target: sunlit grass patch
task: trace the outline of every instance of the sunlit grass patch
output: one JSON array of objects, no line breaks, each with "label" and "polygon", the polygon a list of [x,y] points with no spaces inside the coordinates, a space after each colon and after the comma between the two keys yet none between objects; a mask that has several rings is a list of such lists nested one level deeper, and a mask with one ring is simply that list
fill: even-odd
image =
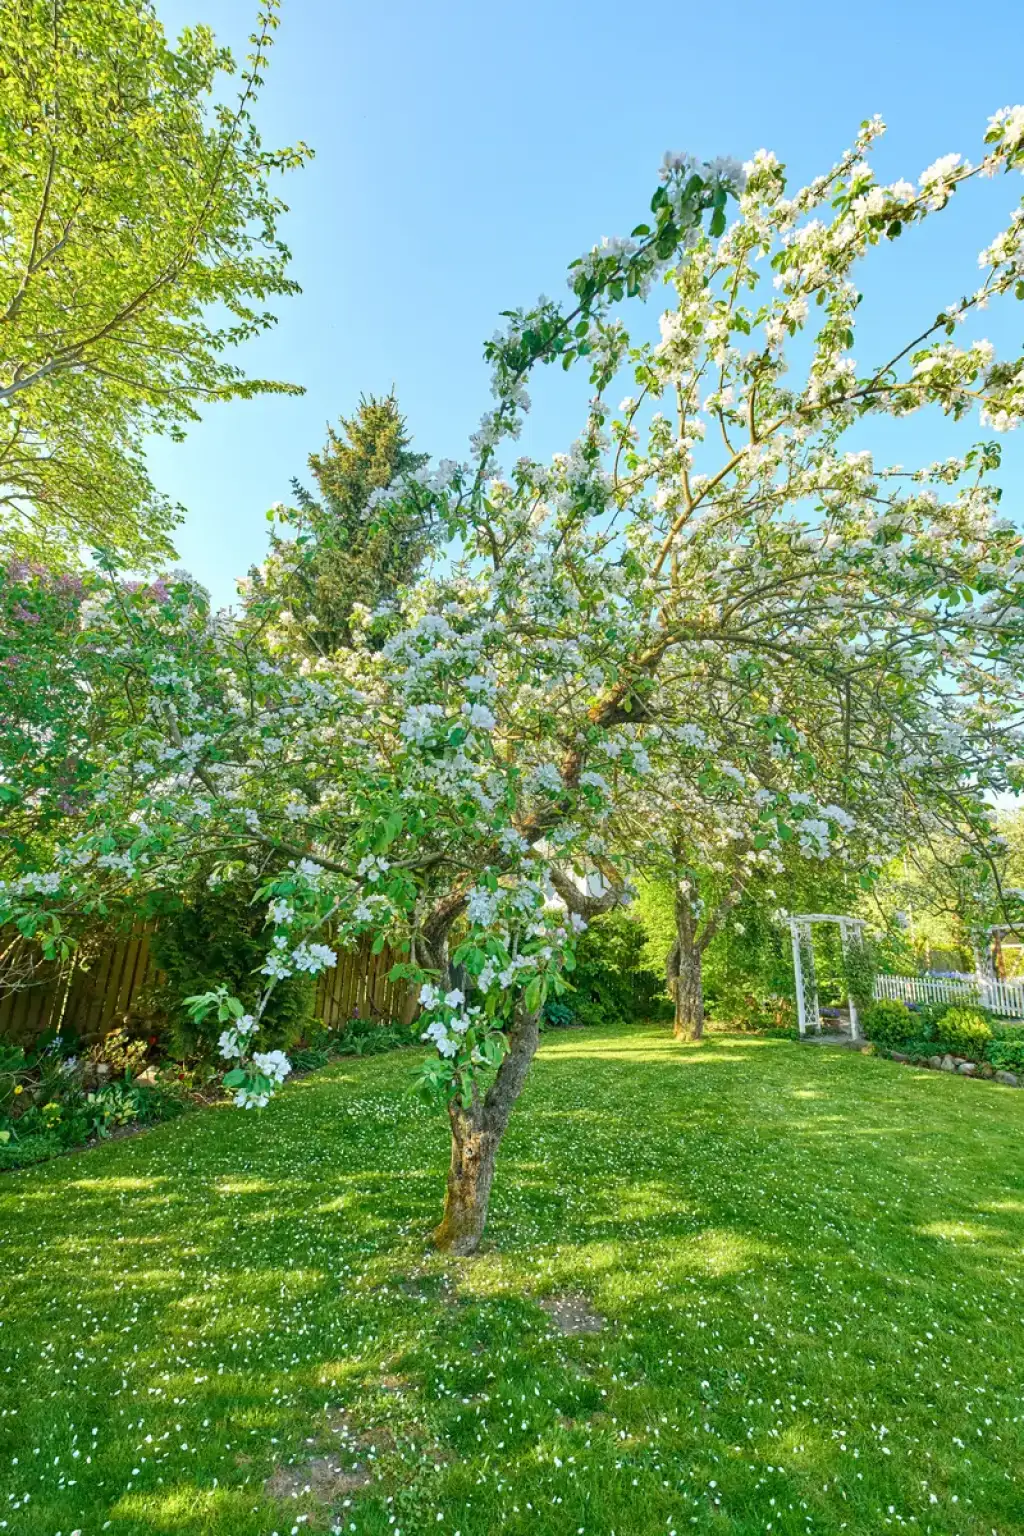
[{"label": "sunlit grass patch", "polygon": [[[549,1036],[502,1152],[487,1243],[477,1260],[444,1260],[425,1245],[441,1196],[447,1149],[444,1124],[405,1092],[411,1063],[404,1053],[328,1069],[293,1086],[261,1116],[213,1112],[0,1182],[4,1303],[0,1311],[0,1519],[17,1535],[187,1532],[261,1536],[307,1529],[474,1536],[663,1536],[670,1532],[874,1535],[900,1526],[936,1536],[1015,1536],[1024,1529],[1024,1096],[843,1052],[737,1037],[679,1048],[659,1029]],[[601,1324],[566,1333],[552,1322],[557,1297]],[[324,1472],[341,1447],[365,1471]]]}]

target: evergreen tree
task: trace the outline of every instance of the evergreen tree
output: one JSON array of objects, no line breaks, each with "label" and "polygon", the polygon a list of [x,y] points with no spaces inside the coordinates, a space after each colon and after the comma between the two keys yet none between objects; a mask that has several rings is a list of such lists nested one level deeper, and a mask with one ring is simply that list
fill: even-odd
[{"label": "evergreen tree", "polygon": [[361,397],[355,416],[340,418],[338,429],[329,427],[325,448],[307,460],[319,491],[319,499],[294,480],[297,506],[280,514],[291,536],[274,536],[272,551],[262,580],[286,591],[293,623],[306,649],[323,656],[352,644],[354,611],[363,606],[371,612],[415,577],[435,539],[428,520],[406,506],[383,520],[376,504],[379,494],[427,464],[427,455],[414,452],[394,393],[384,397]]}]

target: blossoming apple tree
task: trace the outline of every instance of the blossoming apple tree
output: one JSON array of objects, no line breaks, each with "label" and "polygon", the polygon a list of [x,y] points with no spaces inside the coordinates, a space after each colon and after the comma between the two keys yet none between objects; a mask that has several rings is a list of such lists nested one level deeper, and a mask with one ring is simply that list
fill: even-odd
[{"label": "blossoming apple tree", "polygon": [[756,893],[781,915],[773,886],[795,871],[838,861],[848,888],[873,891],[886,864],[906,847],[922,849],[940,842],[985,868],[1000,856],[991,791],[1006,788],[1017,747],[1017,720],[1011,688],[985,698],[977,696],[976,647],[950,648],[953,637],[970,641],[976,614],[959,605],[950,613],[933,604],[882,607],[875,575],[864,588],[856,575],[845,578],[842,615],[829,602],[832,573],[809,567],[802,579],[798,569],[780,560],[779,576],[804,588],[795,618],[799,633],[783,634],[765,619],[741,651],[705,642],[705,686],[712,703],[698,726],[692,704],[663,700],[660,743],[650,738],[653,772],[642,781],[620,786],[611,828],[634,866],[668,883],[673,893],[675,937],[665,965],[678,1036],[700,1037],[703,1027],[702,956],[740,902]]},{"label": "blossoming apple tree", "polygon": [[[93,745],[89,790],[47,869],[26,867],[5,884],[2,916],[49,945],[91,903],[133,903],[213,856],[220,880],[257,865],[269,917],[264,999],[281,976],[320,969],[366,934],[399,950],[434,1047],[422,1084],[448,1111],[452,1153],[439,1246],[471,1253],[484,1228],[498,1147],[529,1071],[545,1000],[572,985],[574,935],[596,903],[565,879],[571,867],[627,878],[632,855],[613,835],[616,811],[665,762],[700,805],[729,766],[749,784],[764,757],[785,765],[805,751],[796,728],[775,713],[769,679],[790,658],[841,699],[865,655],[888,646],[892,696],[910,701],[889,739],[910,752],[940,739],[958,764],[979,752],[991,784],[1010,782],[1019,700],[1024,553],[1016,530],[996,518],[992,447],[917,473],[876,467],[857,433],[867,418],[935,407],[955,417],[977,409],[996,431],[1014,425],[1024,408],[1024,367],[977,342],[955,343],[957,321],[1024,282],[1024,220],[1019,209],[984,253],[980,287],[866,368],[852,356],[859,294],[851,274],[870,248],[916,228],[976,178],[1024,165],[1024,108],[993,117],[978,167],[948,157],[912,184],[877,185],[867,157],[882,125],[870,122],[832,171],[792,194],[776,157],[761,151],[746,167],[667,156],[648,219],[626,239],[605,240],[569,268],[570,299],[507,313],[505,329],[487,345],[495,394],[465,464],[420,471],[379,498],[380,520],[414,508],[444,529],[455,551],[388,611],[386,644],[354,645],[321,660],[295,656],[272,592],[252,586],[235,612],[216,614],[189,580],[129,591],[114,576],[83,617],[80,665],[99,681],[116,676],[126,703],[115,734]],[[549,463],[501,457],[524,423],[530,370],[550,362],[588,368],[594,393],[578,440]],[[260,1049],[260,1014],[222,992],[193,1000],[193,1010],[218,1012],[230,1086],[242,1105],[262,1105],[287,1070],[287,1060]],[[794,813],[785,780],[758,808],[759,837],[784,838],[786,825],[841,819]],[[709,766],[702,742],[719,747],[731,711],[745,720],[726,758]],[[657,338],[646,334],[647,299],[660,281],[670,295]],[[851,703],[849,746],[869,767],[882,742],[860,744]]]}]

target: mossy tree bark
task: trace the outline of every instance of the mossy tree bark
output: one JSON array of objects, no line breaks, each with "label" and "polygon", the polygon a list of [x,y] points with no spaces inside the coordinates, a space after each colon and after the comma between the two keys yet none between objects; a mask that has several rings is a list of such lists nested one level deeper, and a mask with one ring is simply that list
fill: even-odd
[{"label": "mossy tree bark", "polygon": [[702,975],[703,943],[698,935],[696,919],[690,901],[684,893],[677,891],[675,901],[676,938],[666,961],[666,977],[669,992],[674,1004],[674,1034],[677,1039],[699,1039],[703,1037],[705,1019]]},{"label": "mossy tree bark", "polygon": [[475,1096],[469,1108],[455,1104],[450,1107],[451,1153],[443,1218],[433,1234],[434,1244],[443,1251],[458,1255],[474,1254],[485,1230],[497,1154],[515,1104],[520,1095],[539,1041],[539,1012],[529,1013],[520,1004],[509,1037],[509,1049],[488,1092],[481,1098]]},{"label": "mossy tree bark", "polygon": [[703,959],[705,951],[727,917],[742,896],[743,886],[742,874],[737,873],[717,908],[699,924],[689,890],[680,883],[676,888],[674,908],[676,937],[666,959],[666,980],[668,992],[674,1003],[674,1034],[676,1038],[698,1040],[703,1037],[705,1022],[703,983]]}]

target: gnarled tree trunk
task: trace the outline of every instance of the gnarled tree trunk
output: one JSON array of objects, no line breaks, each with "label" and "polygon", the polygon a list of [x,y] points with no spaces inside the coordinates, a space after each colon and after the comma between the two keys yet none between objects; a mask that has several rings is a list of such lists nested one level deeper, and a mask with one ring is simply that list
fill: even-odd
[{"label": "gnarled tree trunk", "polygon": [[[443,1218],[432,1236],[435,1244],[440,1250],[464,1256],[476,1251],[485,1228],[498,1150],[515,1104],[521,1092],[538,1045],[540,1012],[528,1013],[520,999],[509,1035],[509,1048],[486,1095],[481,1100],[475,1093],[471,1106],[450,1105],[451,1153]],[[570,911],[591,918],[630,900],[625,890],[612,885],[599,897],[587,893],[559,870],[551,869],[552,881]],[[445,938],[455,916],[466,906],[466,896],[456,891],[438,906],[422,930],[421,941],[435,968],[440,967]]]},{"label": "gnarled tree trunk", "polygon": [[676,1038],[702,1039],[705,1021],[702,974],[702,954],[699,947],[694,946],[688,952],[680,954],[678,975],[676,981],[674,996],[675,1011],[674,1032]]},{"label": "gnarled tree trunk", "polygon": [[690,903],[685,893],[677,892],[675,902],[676,938],[666,962],[666,974],[668,989],[674,1003],[674,1034],[677,1039],[701,1039],[704,1031],[704,1007],[702,973],[703,945],[698,937],[696,920]]},{"label": "gnarled tree trunk", "polygon": [[476,1252],[486,1224],[497,1153],[515,1103],[522,1091],[539,1039],[539,1012],[529,1013],[520,1005],[509,1038],[509,1049],[487,1094],[467,1108],[456,1105],[450,1107],[451,1153],[443,1218],[432,1236],[437,1248],[460,1256]]}]

